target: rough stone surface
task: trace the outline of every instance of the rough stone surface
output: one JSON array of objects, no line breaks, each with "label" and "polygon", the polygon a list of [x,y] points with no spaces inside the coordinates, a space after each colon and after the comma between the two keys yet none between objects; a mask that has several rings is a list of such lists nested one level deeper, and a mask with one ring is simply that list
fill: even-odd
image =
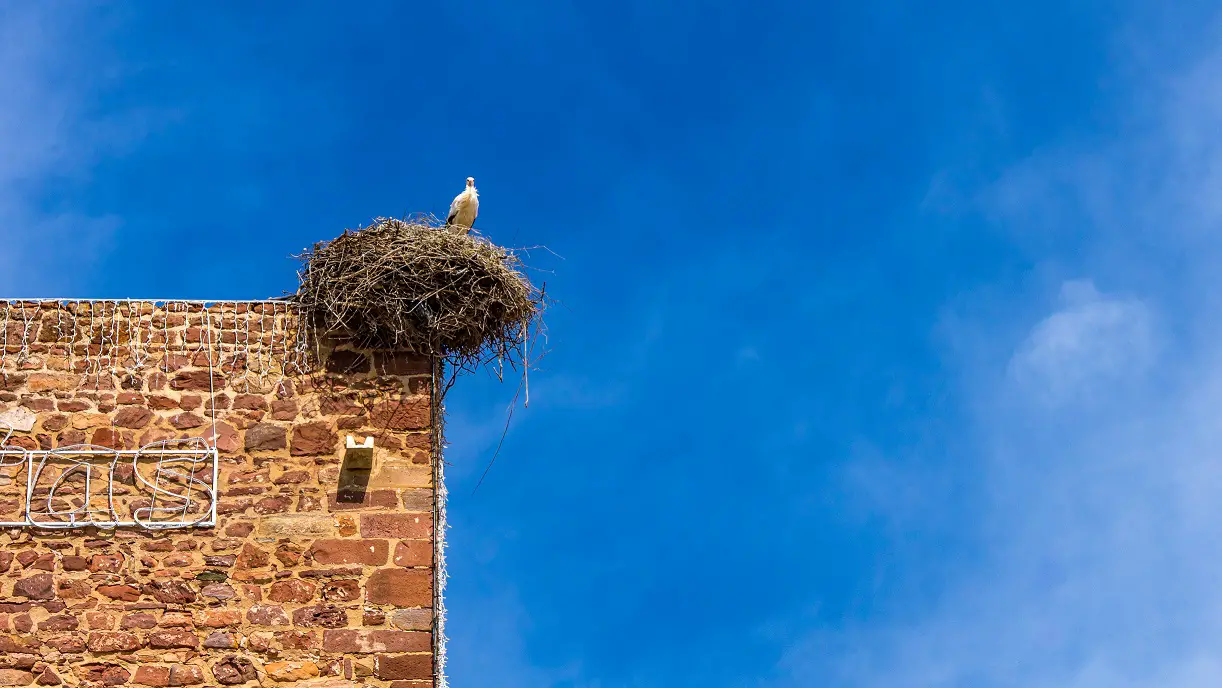
[{"label": "rough stone surface", "polygon": [[337,451],[338,437],[329,424],[322,421],[297,425],[293,428],[291,450],[291,456],[316,456],[333,454]]},{"label": "rough stone surface", "polygon": [[248,429],[245,435],[245,449],[249,452],[270,452],[284,449],[287,445],[287,432],[285,427],[270,423],[260,423]]},{"label": "rough stone surface", "polygon": [[225,685],[234,685],[257,680],[258,673],[252,661],[246,658],[235,655],[227,655],[220,661],[213,665],[213,674],[218,683]]},{"label": "rough stone surface", "polygon": [[[83,313],[0,302],[9,309],[9,342],[21,342],[21,322],[31,322],[28,358],[19,364],[13,348],[0,364],[0,417],[16,428],[9,444],[34,451],[87,442],[123,450],[192,436],[214,442],[220,454],[216,527],[155,531],[126,528],[110,530],[5,531],[0,540],[0,686],[256,686],[432,688],[433,553],[430,363],[410,354],[344,350],[324,368],[310,366],[281,378],[283,339],[270,351],[260,344],[285,335],[285,304],[272,305],[218,304],[206,319],[197,306],[145,307],[136,319],[125,304],[97,303],[96,307],[117,329],[87,334],[88,305]],[[342,473],[344,435],[378,436],[376,468],[358,489]],[[113,469],[118,498],[133,508],[153,506],[139,478],[153,479],[155,466],[120,461]],[[0,520],[21,520],[26,479],[0,470]],[[84,490],[84,481],[68,480],[58,492],[64,508]],[[55,328],[79,328],[71,360]],[[85,361],[116,344],[115,369]],[[93,472],[93,485],[104,484],[107,467]],[[133,339],[129,320],[146,328]],[[224,363],[210,371],[220,346]],[[211,483],[210,469],[195,476]]]},{"label": "rough stone surface", "polygon": [[53,575],[48,573],[41,573],[19,580],[13,586],[13,595],[38,600],[51,600],[54,596],[55,585]]}]

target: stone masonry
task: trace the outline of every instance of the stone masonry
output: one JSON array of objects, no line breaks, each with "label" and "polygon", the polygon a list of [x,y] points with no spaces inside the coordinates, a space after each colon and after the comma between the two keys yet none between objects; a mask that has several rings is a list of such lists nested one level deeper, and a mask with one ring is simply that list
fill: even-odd
[{"label": "stone masonry", "polygon": [[[85,443],[117,449],[135,449],[160,440],[201,437],[214,443],[220,454],[216,527],[151,531],[140,528],[51,530],[26,527],[0,529],[0,686],[384,686],[421,688],[434,685],[434,387],[429,360],[394,352],[364,351],[333,341],[313,352],[308,365],[289,365],[292,314],[284,304],[268,309],[245,304],[177,305],[109,302],[96,306],[0,302],[5,317],[0,329],[0,418],[21,419],[7,446],[41,451]],[[25,464],[0,466],[0,522],[20,519],[26,492]],[[375,438],[374,464],[361,484],[346,484],[343,469],[347,436]]]}]

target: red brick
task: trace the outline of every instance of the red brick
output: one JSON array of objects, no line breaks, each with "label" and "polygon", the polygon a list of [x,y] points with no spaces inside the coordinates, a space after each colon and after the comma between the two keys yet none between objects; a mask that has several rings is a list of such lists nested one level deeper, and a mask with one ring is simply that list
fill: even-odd
[{"label": "red brick", "polygon": [[34,575],[20,580],[15,583],[13,589],[13,595],[38,600],[49,600],[54,598],[54,580],[52,575],[48,573]]},{"label": "red brick", "polygon": [[57,583],[57,594],[60,599],[67,600],[84,599],[89,597],[92,592],[91,584],[88,580],[82,579],[60,579]]},{"label": "red brick", "polygon": [[85,639],[79,634],[59,634],[45,639],[43,644],[64,653],[70,653],[74,654],[86,652],[86,644]]},{"label": "red brick", "polygon": [[396,507],[400,504],[398,497],[394,490],[366,490],[357,492],[346,491],[341,493],[333,492],[328,492],[328,511],[338,511],[376,507]]},{"label": "red brick", "polygon": [[324,631],[323,650],[327,652],[352,653],[401,652],[427,652],[431,650],[431,634],[427,632],[392,630],[366,630],[343,629]]},{"label": "red brick", "polygon": [[78,629],[79,621],[76,617],[69,615],[54,615],[38,623],[38,631],[66,631]]},{"label": "red brick", "polygon": [[277,400],[272,403],[271,409],[272,411],[272,418],[276,420],[286,421],[296,419],[298,412],[298,407],[295,401],[287,400]]},{"label": "red brick", "polygon": [[87,569],[89,565],[89,560],[84,557],[68,555],[63,557],[61,562],[64,570],[67,571],[82,571]]},{"label": "red brick", "polygon": [[434,506],[433,491],[428,488],[403,489],[402,494],[403,507],[408,511],[427,512],[431,512]]},{"label": "red brick", "polygon": [[[226,555],[204,555],[204,565],[211,568],[229,568],[235,565],[238,555],[234,554]],[[214,550],[219,545],[227,545],[229,541],[219,539],[212,541]]]},{"label": "red brick", "polygon": [[85,615],[86,622],[90,630],[113,630],[116,621],[112,615],[102,612],[86,612]]},{"label": "red brick", "polygon": [[175,390],[209,391],[223,386],[223,379],[218,375],[213,379],[208,370],[180,372],[170,381],[170,387]]},{"label": "red brick", "polygon": [[209,428],[204,434],[204,438],[214,442],[219,451],[223,453],[236,453],[242,445],[238,431],[231,424],[217,421],[214,434],[213,428]]},{"label": "red brick", "polygon": [[366,599],[373,604],[387,604],[403,607],[417,607],[432,606],[432,571],[425,569],[380,569],[371,574],[366,584]]},{"label": "red brick", "polygon": [[166,410],[179,408],[177,401],[163,396],[151,396],[148,401],[149,407],[155,410]]},{"label": "red brick", "polygon": [[188,429],[197,428],[203,426],[206,422],[204,418],[196,414],[188,412],[184,412],[171,417],[170,422],[175,428],[182,429]]},{"label": "red brick", "polygon": [[90,443],[97,445],[114,449],[123,449],[123,444],[122,438],[116,430],[109,428],[100,428],[94,432]]},{"label": "red brick", "polygon": [[302,558],[302,554],[296,546],[284,545],[280,545],[274,555],[277,560],[289,567],[293,567],[300,563]]},{"label": "red brick", "polygon": [[291,504],[291,497],[285,496],[277,496],[273,497],[266,497],[254,503],[253,509],[257,514],[264,515],[286,512]]},{"label": "red brick", "polygon": [[226,527],[225,534],[230,537],[244,538],[254,530],[254,524],[247,522],[237,522]]},{"label": "red brick", "polygon": [[264,626],[285,626],[289,625],[289,618],[283,607],[273,605],[255,604],[247,611],[247,621],[253,625]]},{"label": "red brick", "polygon": [[150,634],[148,640],[149,647],[160,649],[177,648],[198,648],[198,639],[194,632],[183,629],[174,629],[172,630],[159,630]]},{"label": "red brick", "polygon": [[137,601],[141,595],[141,591],[133,586],[129,585],[106,585],[97,587],[97,591],[101,594],[112,599],[130,602]]},{"label": "red brick", "polygon": [[237,597],[237,593],[230,585],[222,583],[212,583],[204,586],[199,593],[204,596],[222,600],[233,599]]},{"label": "red brick", "polygon": [[359,599],[361,594],[361,589],[358,581],[349,579],[329,581],[323,585],[321,592],[322,599],[329,602],[347,602]]},{"label": "red brick", "polygon": [[303,470],[289,470],[277,477],[273,482],[278,485],[291,484],[298,484],[306,482],[310,479],[310,472]]},{"label": "red brick", "polygon": [[340,416],[358,414],[363,413],[364,409],[356,400],[354,396],[329,395],[329,394],[321,398],[320,403],[320,411],[323,416]]},{"label": "red brick", "polygon": [[139,637],[134,634],[120,631],[94,631],[89,634],[86,645],[91,652],[111,652],[133,650],[140,648],[141,644]]},{"label": "red brick", "polygon": [[116,572],[121,569],[124,559],[123,554],[97,554],[92,557],[89,568],[93,572]]},{"label": "red brick", "polygon": [[374,427],[380,430],[398,431],[417,430],[429,428],[431,420],[431,408],[428,396],[415,396],[390,402],[386,402],[375,405],[371,414],[371,422]]},{"label": "red brick", "polygon": [[50,553],[38,555],[33,562],[26,567],[33,570],[54,571],[56,558],[54,554]]},{"label": "red brick", "polygon": [[234,685],[258,680],[258,671],[250,659],[234,655],[228,655],[212,666],[213,675],[219,684],[226,685]]},{"label": "red brick", "polygon": [[82,678],[87,682],[109,686],[126,684],[132,675],[120,665],[95,663],[83,665],[80,672]]},{"label": "red brick", "polygon": [[317,563],[329,565],[336,564],[363,564],[378,566],[385,564],[388,559],[389,548],[387,540],[350,540],[329,539],[315,541],[310,552]]},{"label": "red brick", "polygon": [[299,608],[292,613],[294,626],[308,627],[341,628],[348,624],[346,612],[341,608],[331,605],[318,605],[316,606]]},{"label": "red brick", "polygon": [[407,567],[432,566],[434,550],[431,540],[409,540],[397,543],[393,560],[394,565]]},{"label": "red brick", "polygon": [[287,445],[287,432],[284,427],[268,423],[260,423],[246,430],[245,439],[245,449],[249,452],[256,452],[277,451],[285,449]]},{"label": "red brick", "polygon": [[146,408],[135,406],[125,406],[116,413],[114,417],[114,425],[119,427],[137,429],[143,428],[149,424],[153,417],[153,413]]},{"label": "red brick", "polygon": [[177,664],[170,667],[169,686],[185,686],[198,685],[204,683],[205,679],[202,668],[197,666],[191,665]]},{"label": "red brick", "polygon": [[319,649],[321,646],[321,638],[317,631],[298,630],[278,632],[274,633],[275,639],[286,649],[306,650]]},{"label": "red brick", "polygon": [[239,643],[237,637],[230,633],[219,631],[214,631],[207,636],[203,642],[203,647],[213,649],[232,649],[238,647]]},{"label": "red brick", "polygon": [[169,687],[170,667],[142,665],[137,667],[134,675],[131,679],[132,683],[160,688]]},{"label": "red brick", "polygon": [[391,616],[390,620],[391,624],[397,628],[408,630],[431,630],[434,622],[432,608],[421,608],[419,609],[401,609],[394,612]]},{"label": "red brick", "polygon": [[158,624],[161,628],[194,628],[194,621],[188,612],[170,611],[166,611],[162,616]]},{"label": "red brick", "polygon": [[253,394],[238,394],[233,401],[232,408],[236,410],[266,410],[268,407],[265,399],[261,396]]},{"label": "red brick", "polygon": [[316,585],[308,581],[296,579],[275,582],[271,587],[268,597],[270,601],[283,603],[288,602],[306,603],[314,601],[317,589]]},{"label": "red brick", "polygon": [[360,530],[362,537],[381,537],[401,539],[426,539],[431,538],[433,529],[432,516],[426,513],[402,514],[382,513],[384,514],[362,514]]},{"label": "red brick", "polygon": [[431,654],[407,654],[403,655],[376,655],[374,674],[377,678],[384,680],[404,679],[421,680],[427,680],[432,678],[433,670],[432,658]]},{"label": "red brick", "polygon": [[125,615],[120,622],[120,627],[124,629],[138,628],[139,629],[151,629],[157,625],[157,621],[155,617],[148,613],[139,612],[131,614]]},{"label": "red brick", "polygon": [[267,567],[270,562],[270,555],[265,551],[250,544],[245,544],[242,549],[235,562],[235,568],[242,570]]},{"label": "red brick", "polygon": [[195,601],[196,593],[186,582],[179,580],[171,580],[152,583],[149,587],[151,588],[153,597],[160,602],[168,604],[185,604]]},{"label": "red brick", "polygon": [[331,455],[335,453],[338,442],[338,436],[332,431],[327,423],[318,422],[294,425],[290,452],[292,456],[310,456]]}]

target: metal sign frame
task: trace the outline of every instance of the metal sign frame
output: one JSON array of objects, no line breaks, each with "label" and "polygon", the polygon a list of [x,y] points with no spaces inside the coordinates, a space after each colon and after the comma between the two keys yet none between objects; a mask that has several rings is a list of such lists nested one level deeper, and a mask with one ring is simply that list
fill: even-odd
[{"label": "metal sign frame", "polygon": [[[50,450],[28,450],[0,445],[0,467],[24,464],[26,475],[24,521],[0,521],[0,527],[31,527],[45,529],[64,529],[95,527],[104,529],[129,528],[156,530],[214,527],[217,521],[217,487],[219,480],[219,452],[200,437],[184,440],[166,440],[134,450],[117,450],[95,445],[78,445]],[[121,519],[116,511],[115,495],[116,467],[131,463],[133,485],[150,497],[150,505],[133,508],[130,521]],[[82,474],[84,481],[84,500],[77,508],[66,510],[55,507],[56,492],[70,476]],[[106,483],[105,509],[90,507],[96,500],[94,490],[99,477]],[[191,507],[206,501],[208,506],[199,517],[191,518]],[[140,471],[151,461],[156,462],[151,478]],[[48,473],[46,468],[53,463],[61,465],[58,475]],[[210,483],[197,477],[201,472],[210,477]],[[5,462],[8,457],[20,457],[20,462]],[[47,491],[45,496],[35,494],[42,489]],[[44,508],[36,508],[35,499]]]}]

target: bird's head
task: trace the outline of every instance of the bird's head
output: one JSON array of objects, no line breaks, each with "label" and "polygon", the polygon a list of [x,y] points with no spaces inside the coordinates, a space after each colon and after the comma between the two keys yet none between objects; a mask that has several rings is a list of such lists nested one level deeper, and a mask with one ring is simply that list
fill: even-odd
[{"label": "bird's head", "polygon": [[466,180],[466,185],[469,189],[474,187],[474,183],[475,181],[473,177],[468,177]]}]

